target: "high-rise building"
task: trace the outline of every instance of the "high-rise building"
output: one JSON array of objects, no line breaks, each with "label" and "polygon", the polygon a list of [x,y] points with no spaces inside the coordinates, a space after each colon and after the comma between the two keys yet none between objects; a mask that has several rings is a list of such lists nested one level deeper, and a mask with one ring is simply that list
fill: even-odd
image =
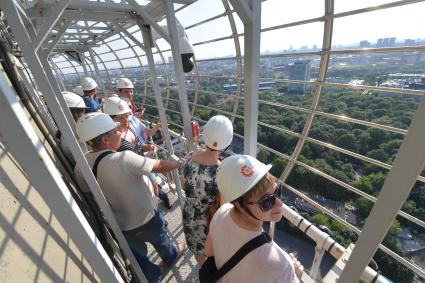
[{"label": "high-rise building", "polygon": [[361,48],[365,48],[370,47],[371,44],[370,43],[368,40],[363,40],[361,41],[360,42],[359,47]]},{"label": "high-rise building", "polygon": [[383,43],[383,47],[388,47],[389,45],[389,43],[390,39],[388,38],[384,38]]},{"label": "high-rise building", "polygon": [[[309,80],[310,78],[310,60],[297,60],[292,62],[288,65],[289,67],[289,79],[292,80]],[[287,93],[289,94],[300,95],[304,95],[305,91],[305,84],[299,83],[289,83],[288,85],[288,89]]]},{"label": "high-rise building", "polygon": [[406,39],[405,42],[406,47],[407,46],[411,46],[415,45],[416,41],[415,43],[415,40],[411,39]]}]

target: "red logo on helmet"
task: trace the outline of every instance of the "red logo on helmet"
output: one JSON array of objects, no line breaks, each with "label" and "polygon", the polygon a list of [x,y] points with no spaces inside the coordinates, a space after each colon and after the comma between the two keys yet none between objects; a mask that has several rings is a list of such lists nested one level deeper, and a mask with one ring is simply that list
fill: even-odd
[{"label": "red logo on helmet", "polygon": [[246,177],[250,177],[254,174],[253,167],[247,166],[249,165],[245,165],[241,167],[241,174]]},{"label": "red logo on helmet", "polygon": [[216,141],[214,141],[213,146],[216,147],[218,146],[218,142]]}]

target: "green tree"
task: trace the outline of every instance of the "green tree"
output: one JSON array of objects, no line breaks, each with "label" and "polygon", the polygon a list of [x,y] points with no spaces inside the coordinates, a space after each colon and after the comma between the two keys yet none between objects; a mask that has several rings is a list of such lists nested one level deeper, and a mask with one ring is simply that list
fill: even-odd
[{"label": "green tree", "polygon": [[310,221],[316,225],[316,226],[321,225],[327,226],[329,225],[327,216],[326,216],[322,214],[314,214],[310,219]]},{"label": "green tree", "polygon": [[372,194],[374,191],[371,181],[368,176],[363,176],[365,177],[362,177],[358,180],[353,181],[352,184],[355,187],[360,190],[369,194]]},{"label": "green tree", "polygon": [[357,138],[352,134],[350,133],[345,134],[340,136],[339,137],[336,142],[336,145],[345,149],[352,150],[350,151],[358,152],[359,146],[359,144]]},{"label": "green tree", "polygon": [[368,216],[373,206],[373,203],[370,201],[362,197],[359,197],[355,202],[355,206],[357,209],[359,215],[364,219],[366,219]]}]

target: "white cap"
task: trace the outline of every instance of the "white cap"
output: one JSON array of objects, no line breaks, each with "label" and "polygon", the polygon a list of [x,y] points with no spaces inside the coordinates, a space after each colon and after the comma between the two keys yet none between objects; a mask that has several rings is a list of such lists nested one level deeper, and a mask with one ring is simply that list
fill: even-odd
[{"label": "white cap", "polygon": [[131,110],[129,107],[127,102],[122,99],[118,97],[110,97],[105,100],[105,102],[103,106],[103,112],[109,115],[118,115],[131,112]]},{"label": "white cap", "polygon": [[231,121],[226,117],[222,115],[218,115],[209,119],[205,126],[202,134],[205,145],[212,149],[217,150],[222,150],[229,146],[232,140],[233,136],[233,127]]},{"label": "white cap", "polygon": [[106,114],[98,112],[89,113],[85,114],[77,121],[76,128],[76,132],[81,142],[87,142],[100,135],[108,132],[114,129],[121,124],[118,122],[114,122],[110,116]]},{"label": "white cap", "polygon": [[83,90],[81,86],[78,86],[74,88],[73,91],[75,93],[81,96],[82,96],[84,95]]},{"label": "white cap", "polygon": [[242,196],[252,188],[265,176],[272,166],[273,165],[266,165],[250,155],[232,155],[222,161],[217,170],[217,185],[220,192],[223,196],[225,202],[230,202]]},{"label": "white cap", "polygon": [[69,108],[80,108],[84,109],[87,108],[82,97],[77,94],[73,92],[66,91],[62,91],[64,92],[61,92],[64,97],[66,103]]},{"label": "white cap", "polygon": [[134,89],[134,86],[132,82],[127,78],[121,78],[117,80],[117,89],[121,89],[125,88]]},{"label": "white cap", "polygon": [[81,79],[81,86],[83,91],[89,91],[94,89],[98,86],[95,80],[89,77],[88,77]]}]

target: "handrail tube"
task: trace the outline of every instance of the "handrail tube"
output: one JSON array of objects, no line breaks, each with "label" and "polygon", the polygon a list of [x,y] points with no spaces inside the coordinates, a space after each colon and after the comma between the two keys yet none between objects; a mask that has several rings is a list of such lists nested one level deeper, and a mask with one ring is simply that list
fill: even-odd
[{"label": "handrail tube", "polygon": [[[303,232],[311,239],[316,242],[316,247],[324,248],[327,251],[335,258],[338,259],[344,252],[346,249],[334,240],[326,233],[322,231],[310,222],[297,213],[286,205],[284,203],[282,208],[283,216],[299,229],[299,230]],[[379,275],[376,271],[369,267],[366,267],[362,274],[361,279],[367,282],[375,282],[384,283],[388,282],[383,276]],[[373,281],[376,276],[378,277]]]}]

